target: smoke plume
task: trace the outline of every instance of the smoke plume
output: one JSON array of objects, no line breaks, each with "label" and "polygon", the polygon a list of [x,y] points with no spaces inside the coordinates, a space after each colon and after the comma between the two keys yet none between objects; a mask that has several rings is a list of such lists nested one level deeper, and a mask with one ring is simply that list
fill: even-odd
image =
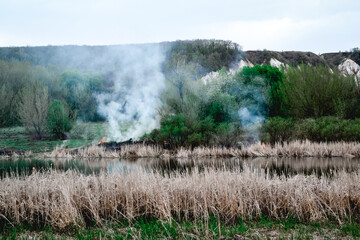
[{"label": "smoke plume", "polygon": [[157,111],[160,104],[159,96],[164,87],[164,77],[161,70],[161,65],[164,60],[164,56],[161,51],[159,45],[146,45],[144,46],[130,46],[125,49],[121,49],[119,53],[122,57],[119,64],[119,69],[115,69],[115,74],[113,78],[113,87],[111,92],[103,93],[97,95],[98,107],[98,112],[108,120],[110,126],[108,139],[116,141],[122,141],[131,138],[135,139],[159,126],[159,118]]},{"label": "smoke plume", "polygon": [[268,90],[266,87],[265,80],[260,77],[256,77],[251,80],[251,83],[243,84],[240,87],[240,94],[244,99],[238,112],[238,113],[244,133],[244,143],[247,145],[259,141],[259,129],[266,118],[268,110],[268,103],[269,99],[267,94]]}]

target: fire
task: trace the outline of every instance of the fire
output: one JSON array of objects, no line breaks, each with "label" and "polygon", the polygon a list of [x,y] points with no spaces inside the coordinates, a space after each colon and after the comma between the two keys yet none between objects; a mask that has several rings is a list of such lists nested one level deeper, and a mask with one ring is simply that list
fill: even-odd
[{"label": "fire", "polygon": [[106,142],[106,137],[104,137],[98,142],[98,146],[99,145]]},{"label": "fire", "polygon": [[265,147],[265,144],[263,143],[262,142],[261,146],[264,150]]}]

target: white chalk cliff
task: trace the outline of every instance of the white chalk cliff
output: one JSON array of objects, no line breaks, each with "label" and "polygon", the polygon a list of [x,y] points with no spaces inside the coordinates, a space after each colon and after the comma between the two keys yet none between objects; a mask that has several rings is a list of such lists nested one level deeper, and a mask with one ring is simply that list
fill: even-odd
[{"label": "white chalk cliff", "polygon": [[244,59],[240,60],[239,65],[238,63],[238,68],[239,70],[246,66],[251,67],[252,67],[255,65],[252,63],[247,59],[243,60]]},{"label": "white chalk cliff", "polygon": [[280,68],[285,66],[284,63],[283,63],[275,58],[271,58],[269,64],[273,67],[275,67]]},{"label": "white chalk cliff", "polygon": [[360,76],[360,67],[357,63],[352,60],[347,58],[338,66],[338,68],[342,73],[353,76],[357,77],[359,80]]}]

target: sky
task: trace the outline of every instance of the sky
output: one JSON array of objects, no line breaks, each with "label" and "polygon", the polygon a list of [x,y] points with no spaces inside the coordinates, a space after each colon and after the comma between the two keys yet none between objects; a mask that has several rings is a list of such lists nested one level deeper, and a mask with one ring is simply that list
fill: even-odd
[{"label": "sky", "polygon": [[149,43],[180,40],[205,39],[216,39],[229,40],[237,43],[245,50],[263,50],[290,51],[288,50],[309,51],[316,53],[346,51],[356,47],[360,47],[360,0],[264,0],[260,1],[224,0],[219,1],[207,0],[184,0],[180,1],[162,0],[131,0],[127,1],[119,0],[0,0],[0,46],[86,45],[99,45],[141,43]]}]

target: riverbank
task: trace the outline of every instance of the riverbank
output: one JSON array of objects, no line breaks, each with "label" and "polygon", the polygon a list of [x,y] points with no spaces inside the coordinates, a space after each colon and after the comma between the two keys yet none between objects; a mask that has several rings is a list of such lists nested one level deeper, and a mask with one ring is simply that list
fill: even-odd
[{"label": "riverbank", "polygon": [[307,141],[291,141],[293,142],[277,143],[273,146],[259,142],[246,147],[238,148],[203,147],[198,147],[191,149],[182,147],[174,150],[168,150],[156,145],[146,145],[140,144],[126,145],[122,146],[120,151],[108,151],[103,146],[93,145],[87,147],[70,149],[66,148],[55,148],[52,152],[44,154],[48,157],[55,158],[90,158],[88,157],[105,158],[154,158],[158,157],[163,158],[189,158],[212,157],[237,157],[241,158],[264,157],[351,157],[360,157],[360,143],[356,142],[327,142],[319,143]]}]

